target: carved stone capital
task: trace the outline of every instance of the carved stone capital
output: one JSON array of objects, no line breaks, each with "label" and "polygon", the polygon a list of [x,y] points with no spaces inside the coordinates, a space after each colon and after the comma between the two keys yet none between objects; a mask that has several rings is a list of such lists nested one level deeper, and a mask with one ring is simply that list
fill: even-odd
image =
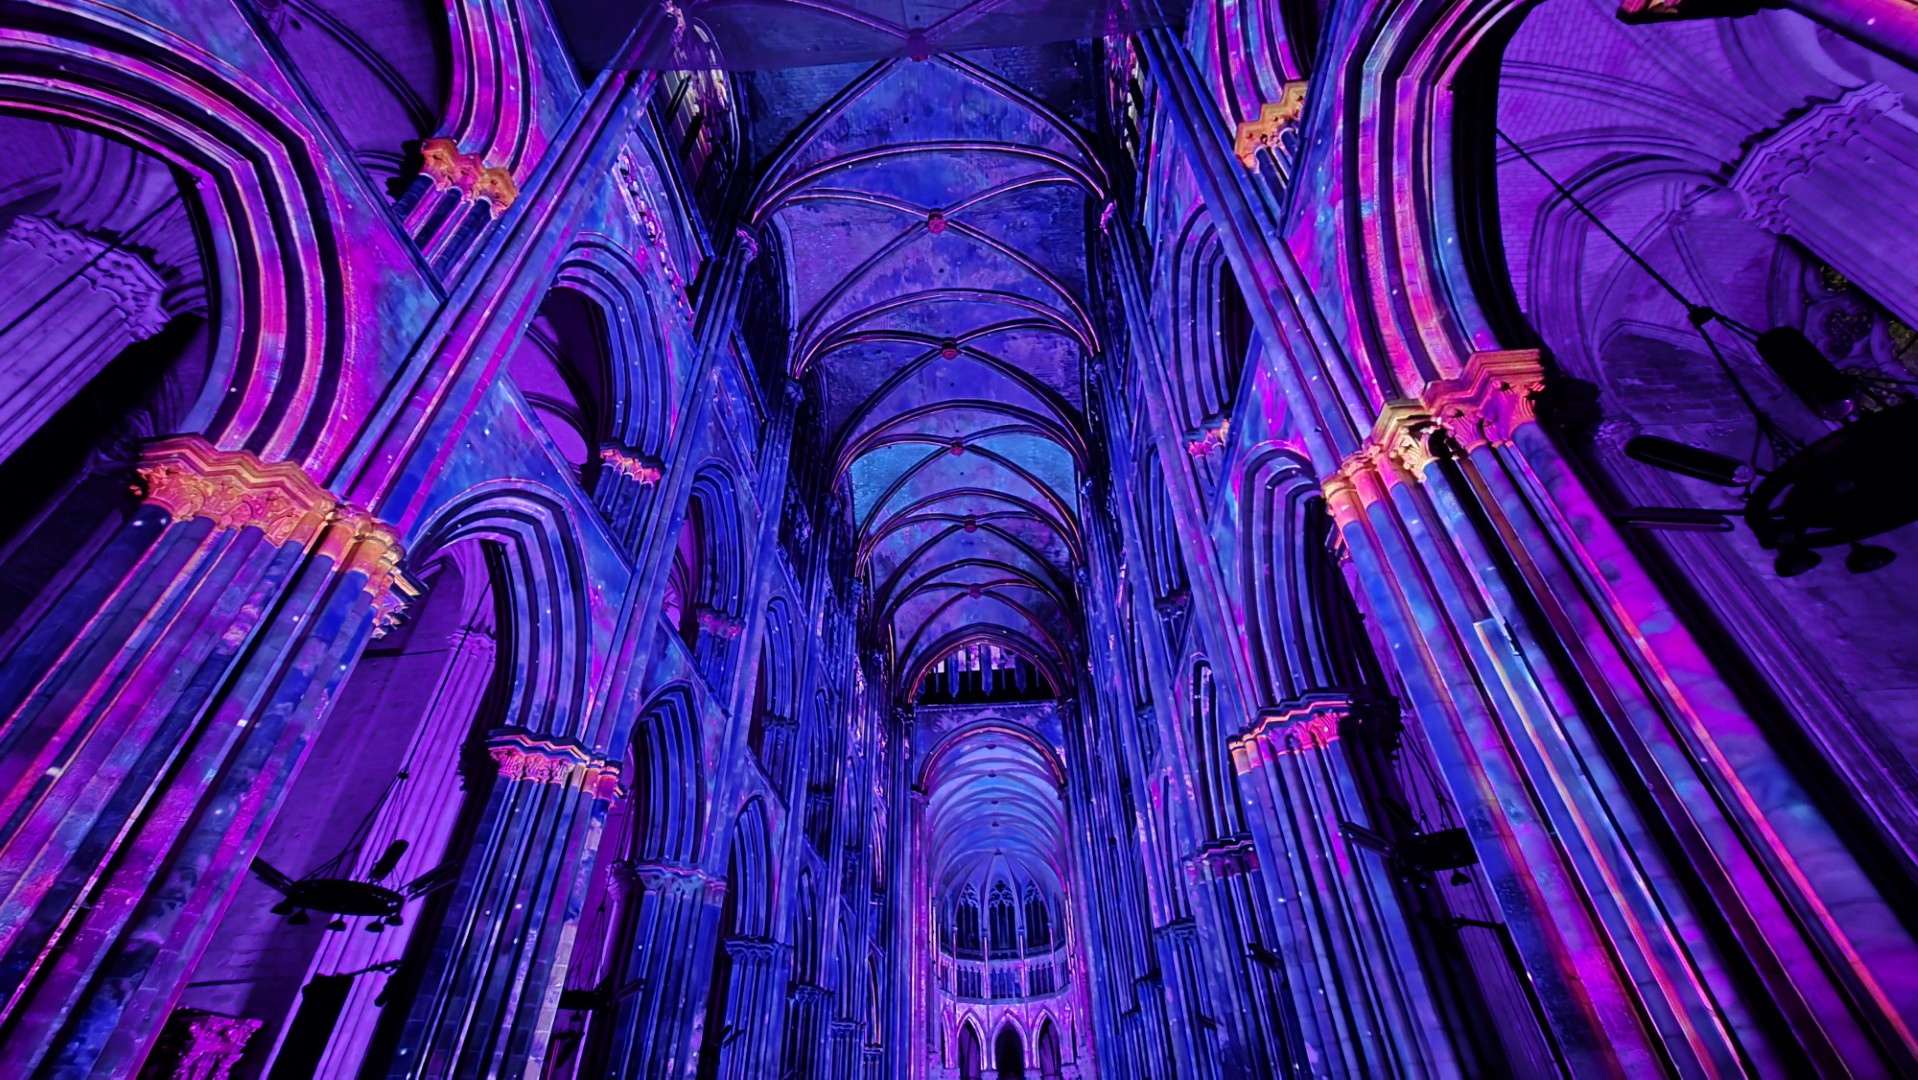
[{"label": "carved stone capital", "polygon": [[1544,371],[1538,350],[1483,351],[1472,354],[1459,378],[1429,383],[1422,397],[1433,418],[1466,452],[1487,445],[1508,445],[1519,427],[1537,420],[1535,399],[1544,389]]},{"label": "carved stone capital", "polygon": [[120,313],[127,333],[139,340],[159,333],[169,318],[161,302],[166,287],[157,270],[140,256],[114,247],[110,242],[44,217],[23,214],[11,223],[3,239],[9,244],[24,246],[65,270],[70,264],[74,274],[94,290],[111,296],[114,308]]},{"label": "carved stone capital", "polygon": [[1745,200],[1745,217],[1772,233],[1786,233],[1789,222],[1786,205],[1790,197],[1783,189],[1790,180],[1809,173],[1820,156],[1860,135],[1876,118],[1901,107],[1901,96],[1883,83],[1872,83],[1850,90],[1836,101],[1816,104],[1752,146],[1738,166],[1729,185]]},{"label": "carved stone capital", "polygon": [[608,446],[600,449],[600,458],[604,467],[643,486],[655,486],[663,477],[663,463],[641,456],[630,454],[621,448]]},{"label": "carved stone capital", "polygon": [[1288,126],[1297,123],[1302,115],[1307,84],[1305,80],[1293,80],[1286,84],[1279,102],[1262,104],[1258,119],[1242,122],[1237,128],[1234,153],[1247,169],[1257,168],[1257,155],[1259,151],[1276,147],[1280,132]]},{"label": "carved stone capital", "polygon": [[1205,879],[1216,880],[1248,874],[1258,869],[1259,861],[1256,848],[1249,837],[1206,846],[1198,855],[1195,861],[1200,876]]},{"label": "carved stone capital", "polygon": [[1337,740],[1352,711],[1351,703],[1342,696],[1297,702],[1281,708],[1262,712],[1255,724],[1237,741],[1249,748],[1255,748],[1272,757],[1303,753],[1324,748]]},{"label": "carved stone capital", "polygon": [[1230,418],[1222,418],[1216,427],[1203,430],[1199,438],[1188,440],[1186,447],[1188,454],[1195,458],[1201,458],[1224,450],[1228,444],[1230,429]]},{"label": "carved stone capital", "polygon": [[423,175],[432,181],[435,190],[459,192],[464,200],[486,202],[494,218],[511,206],[517,198],[518,188],[509,170],[503,167],[486,165],[480,155],[462,151],[453,139],[441,137],[424,140],[421,145]]},{"label": "carved stone capital", "polygon": [[274,545],[295,541],[309,545],[331,521],[339,501],[292,462],[266,463],[250,452],[221,450],[196,435],[158,439],[146,445],[141,463],[135,468],[141,481],[135,489],[149,503],[166,510],[177,523],[200,517],[212,521],[218,529],[260,528]]},{"label": "carved stone capital", "polygon": [[1418,401],[1402,400],[1387,401],[1376,421],[1368,444],[1376,450],[1374,465],[1380,465],[1387,461],[1396,466],[1404,479],[1419,480],[1435,458],[1429,447],[1429,438],[1435,427],[1435,419],[1426,405]]},{"label": "carved stone capital", "polygon": [[502,778],[563,785],[578,780],[582,788],[596,798],[611,802],[620,795],[620,763],[600,757],[572,739],[538,735],[522,729],[504,729],[493,734],[486,742],[487,753],[496,763]]},{"label": "carved stone capital", "polygon": [[730,640],[738,637],[744,631],[744,622],[739,617],[702,604],[696,611],[696,622],[702,630],[716,637]]},{"label": "carved stone capital", "polygon": [[263,1020],[217,1014],[196,1009],[181,1008],[171,1014],[156,1055],[167,1077],[183,1080],[226,1080],[240,1062],[248,1044],[264,1024]]}]

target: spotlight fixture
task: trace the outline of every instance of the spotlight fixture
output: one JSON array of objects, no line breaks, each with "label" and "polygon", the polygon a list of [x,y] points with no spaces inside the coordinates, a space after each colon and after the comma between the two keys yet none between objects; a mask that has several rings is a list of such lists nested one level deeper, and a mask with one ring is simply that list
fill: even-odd
[{"label": "spotlight fixture", "polygon": [[[1911,484],[1906,464],[1918,422],[1918,401],[1892,380],[1845,371],[1824,355],[1802,330],[1785,325],[1760,332],[1687,297],[1502,129],[1494,134],[1686,310],[1687,319],[1755,422],[1758,437],[1749,463],[1657,436],[1640,436],[1626,444],[1627,455],[1654,468],[1744,491],[1742,509],[1728,511],[1638,507],[1618,516],[1621,524],[1635,528],[1686,531],[1726,531],[1730,517],[1742,518],[1761,547],[1776,552],[1774,570],[1784,578],[1809,572],[1823,561],[1814,549],[1850,546],[1845,565],[1852,573],[1870,573],[1892,562],[1893,552],[1862,541],[1918,521],[1918,484]],[[1745,339],[1755,355],[1811,412],[1836,427],[1808,443],[1791,433],[1760,408],[1712,332],[1713,324]]]},{"label": "spotlight fixture", "polygon": [[1618,520],[1629,527],[1644,530],[1704,532],[1728,532],[1734,528],[1733,522],[1723,513],[1713,510],[1682,508],[1647,508],[1639,507],[1618,515]]},{"label": "spotlight fixture", "polygon": [[1845,565],[1848,571],[1854,574],[1868,573],[1881,569],[1893,561],[1896,556],[1894,552],[1881,546],[1861,544],[1853,544],[1845,560]]},{"label": "spotlight fixture", "polygon": [[1803,332],[1794,328],[1780,326],[1755,336],[1754,345],[1760,357],[1791,391],[1824,419],[1835,422],[1842,421],[1856,409],[1853,380],[1822,354]]},{"label": "spotlight fixture", "polygon": [[1725,487],[1742,487],[1753,480],[1754,471],[1749,464],[1719,453],[1691,446],[1658,436],[1645,435],[1632,438],[1625,446],[1625,453],[1633,459],[1660,469],[1692,477]]},{"label": "spotlight fixture", "polygon": [[1782,579],[1801,575],[1817,567],[1822,561],[1822,557],[1808,548],[1794,545],[1779,548],[1774,561],[1774,570]]}]

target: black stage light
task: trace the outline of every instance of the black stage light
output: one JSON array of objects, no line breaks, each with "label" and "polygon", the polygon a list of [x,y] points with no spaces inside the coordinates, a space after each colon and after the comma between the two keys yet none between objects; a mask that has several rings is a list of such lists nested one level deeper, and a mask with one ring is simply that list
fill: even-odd
[{"label": "black stage light", "polygon": [[1854,574],[1869,573],[1883,568],[1891,563],[1896,557],[1894,552],[1886,548],[1874,545],[1854,544],[1846,557],[1845,564],[1848,571]]},{"label": "black stage light", "polygon": [[1854,410],[1852,380],[1819,351],[1802,331],[1789,327],[1776,327],[1758,336],[1755,344],[1759,355],[1788,388],[1824,419],[1835,421],[1842,420]]},{"label": "black stage light", "polygon": [[1732,521],[1719,511],[1685,508],[1652,508],[1638,507],[1617,516],[1620,522],[1628,527],[1644,530],[1706,532],[1727,532],[1734,528]]},{"label": "black stage light", "polygon": [[1658,436],[1642,435],[1632,439],[1625,445],[1625,453],[1633,459],[1657,468],[1728,487],[1741,487],[1752,479],[1753,471],[1748,464],[1725,455],[1691,446]]},{"label": "black stage light", "polygon": [[1786,546],[1779,548],[1774,563],[1775,572],[1781,577],[1793,577],[1801,575],[1817,567],[1822,561],[1822,557],[1810,549],[1801,547]]}]

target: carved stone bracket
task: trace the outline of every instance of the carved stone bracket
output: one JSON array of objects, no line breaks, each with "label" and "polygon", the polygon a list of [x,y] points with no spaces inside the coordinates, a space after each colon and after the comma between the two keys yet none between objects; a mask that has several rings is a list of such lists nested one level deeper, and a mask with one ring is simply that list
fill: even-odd
[{"label": "carved stone bracket", "polygon": [[702,604],[696,611],[696,622],[702,630],[716,637],[724,639],[736,639],[744,631],[744,621],[737,616]]},{"label": "carved stone bracket", "polygon": [[421,145],[423,175],[431,180],[435,189],[440,191],[457,190],[465,200],[486,202],[494,218],[511,206],[518,196],[518,188],[509,170],[503,167],[486,165],[481,156],[460,150],[456,141],[450,138],[439,137],[424,140]]},{"label": "carved stone bracket", "polygon": [[1257,168],[1257,155],[1259,151],[1276,147],[1280,132],[1288,126],[1297,123],[1302,115],[1307,84],[1303,79],[1287,82],[1279,102],[1262,104],[1258,119],[1242,122],[1238,127],[1235,140],[1234,153],[1247,169]]},{"label": "carved stone bracket", "polygon": [[636,885],[646,894],[694,898],[703,896],[709,899],[723,898],[726,888],[725,880],[710,878],[705,872],[693,867],[619,859],[607,865],[608,888],[618,896],[628,896]]},{"label": "carved stone bracket", "polygon": [[1790,220],[1785,206],[1791,197],[1784,189],[1787,182],[1809,173],[1819,157],[1861,135],[1878,117],[1901,108],[1901,95],[1882,83],[1870,83],[1847,92],[1836,101],[1816,104],[1754,145],[1737,167],[1729,186],[1745,200],[1745,217],[1772,233],[1785,233]]},{"label": "carved stone bracket", "polygon": [[600,458],[604,467],[643,486],[655,486],[663,477],[663,463],[642,456],[632,455],[617,447],[603,447],[600,452]]},{"label": "carved stone bracket", "polygon": [[1422,397],[1433,418],[1468,452],[1484,446],[1509,444],[1519,426],[1536,422],[1536,396],[1544,390],[1544,373],[1538,350],[1524,350],[1474,352],[1459,378],[1429,383]]},{"label": "carved stone bracket", "polygon": [[1201,880],[1218,880],[1250,873],[1258,869],[1259,861],[1256,848],[1248,837],[1205,846],[1191,863],[1195,878]]},{"label": "carved stone bracket", "polygon": [[522,729],[503,729],[493,733],[486,742],[487,753],[498,765],[501,776],[507,779],[564,785],[578,780],[582,789],[599,799],[611,802],[622,794],[620,784],[621,764],[594,754],[573,739],[541,736]]},{"label": "carved stone bracket", "polygon": [[1222,418],[1216,427],[1204,430],[1199,438],[1188,441],[1186,447],[1188,454],[1195,458],[1201,458],[1224,450],[1229,440],[1230,418]]}]

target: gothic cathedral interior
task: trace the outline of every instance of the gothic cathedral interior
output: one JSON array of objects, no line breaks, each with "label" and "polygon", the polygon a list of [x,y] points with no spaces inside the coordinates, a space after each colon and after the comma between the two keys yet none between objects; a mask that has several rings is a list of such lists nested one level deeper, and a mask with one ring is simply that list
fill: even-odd
[{"label": "gothic cathedral interior", "polygon": [[1903,0],[0,0],[0,1075],[10,1079],[1165,1080],[1918,1076],[1918,102],[1918,4]]}]

